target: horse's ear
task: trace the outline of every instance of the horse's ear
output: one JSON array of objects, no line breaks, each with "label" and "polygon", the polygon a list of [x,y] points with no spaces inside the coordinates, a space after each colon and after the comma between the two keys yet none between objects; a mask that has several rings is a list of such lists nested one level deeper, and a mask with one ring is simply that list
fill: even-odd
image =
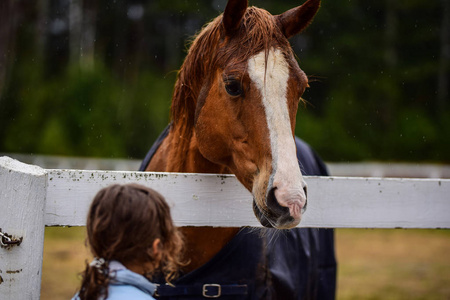
[{"label": "horse's ear", "polygon": [[243,16],[248,6],[248,0],[229,0],[225,9],[223,16],[223,24],[226,35],[230,36],[231,35],[238,30]]},{"label": "horse's ear", "polygon": [[312,21],[320,6],[320,0],[308,0],[302,5],[289,10],[275,17],[278,19],[282,31],[287,38],[289,38],[299,33],[305,29]]}]

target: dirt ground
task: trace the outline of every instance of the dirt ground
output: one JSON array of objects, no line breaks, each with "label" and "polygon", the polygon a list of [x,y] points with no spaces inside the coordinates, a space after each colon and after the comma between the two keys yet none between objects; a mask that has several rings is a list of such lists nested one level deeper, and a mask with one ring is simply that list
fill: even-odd
[{"label": "dirt ground", "polygon": [[[390,230],[354,229],[336,229],[336,254],[339,262],[337,300],[362,299],[381,299],[385,300],[398,299],[405,299],[450,300],[450,230],[410,230],[394,229]],[[41,295],[41,299],[70,299],[76,291],[80,282],[79,274],[83,269],[86,261],[90,261],[91,257],[85,246],[85,237],[84,228],[46,228]]]}]

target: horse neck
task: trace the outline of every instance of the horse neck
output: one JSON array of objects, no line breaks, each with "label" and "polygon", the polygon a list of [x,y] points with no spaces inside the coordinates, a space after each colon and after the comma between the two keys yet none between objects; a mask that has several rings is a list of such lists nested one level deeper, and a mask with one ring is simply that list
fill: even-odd
[{"label": "horse neck", "polygon": [[198,146],[194,128],[196,105],[202,85],[201,84],[205,79],[205,70],[210,62],[199,62],[196,53],[197,51],[191,51],[188,55],[180,71],[179,76],[175,85],[172,101],[171,113],[172,125],[168,138],[170,145],[170,161],[168,161],[168,171],[177,172],[206,173],[229,173],[227,167],[216,164],[206,159],[201,153]]},{"label": "horse neck", "polygon": [[225,174],[230,173],[227,167],[211,162],[203,156],[199,150],[194,132],[185,132],[179,128],[186,128],[186,126],[173,126],[170,133],[167,138],[167,142],[164,147],[166,150],[166,167],[164,171],[172,172],[193,173],[208,173]]},{"label": "horse neck", "polygon": [[[186,135],[180,135],[180,131],[173,128],[155,155],[150,164],[148,170],[152,170],[175,172],[202,173],[230,173],[226,167],[215,164],[206,159],[200,152],[196,143],[195,133],[191,132]],[[185,238],[185,258],[191,262],[183,268],[183,272],[190,272],[200,267],[212,259],[238,232],[239,228],[194,227],[193,227],[180,227],[180,230],[183,234]]]},{"label": "horse neck", "polygon": [[171,157],[175,160],[171,165],[171,170],[177,169],[181,172],[216,173],[226,173],[226,167],[222,167],[211,162],[202,156],[198,148],[194,130],[196,106],[199,95],[215,60],[216,54],[215,54],[219,40],[218,19],[209,24],[197,37],[192,44],[180,70],[174,89],[174,93],[172,98],[171,115],[172,124],[171,133],[171,140],[174,151]]},{"label": "horse neck", "polygon": [[[215,173],[224,174],[231,173],[227,167],[213,163],[204,157],[199,150],[194,129],[196,102],[206,71],[211,62],[198,53],[212,52],[197,50],[198,46],[204,44],[201,39],[197,39],[183,64],[176,83],[172,100],[171,117],[173,122],[170,132],[152,161],[163,166],[160,171],[198,173]],[[239,228],[188,227],[187,227],[180,227],[186,239],[186,257],[190,260],[190,264],[183,269],[188,272],[196,269],[210,260],[237,234]]]}]

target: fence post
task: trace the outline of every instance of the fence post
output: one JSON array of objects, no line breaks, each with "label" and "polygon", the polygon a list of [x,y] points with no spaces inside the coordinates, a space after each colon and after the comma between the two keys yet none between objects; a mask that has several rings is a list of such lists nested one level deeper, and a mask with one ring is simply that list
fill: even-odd
[{"label": "fence post", "polygon": [[[44,227],[44,214],[47,184],[47,172],[39,167],[25,164],[7,157],[0,157],[0,223],[2,243],[0,247],[0,299],[39,299],[43,257]],[[21,244],[9,244],[18,240]]]}]

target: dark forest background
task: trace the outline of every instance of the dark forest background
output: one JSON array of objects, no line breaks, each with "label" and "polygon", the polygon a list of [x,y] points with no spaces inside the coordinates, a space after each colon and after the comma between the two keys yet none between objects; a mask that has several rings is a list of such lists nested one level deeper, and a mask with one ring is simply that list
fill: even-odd
[{"label": "dark forest background", "polygon": [[[187,49],[188,41],[202,26],[223,11],[226,0],[41,0],[37,1],[15,0],[1,0],[0,5],[0,152],[84,156],[142,158],[162,129],[167,125],[173,85]],[[396,0],[371,1],[367,0],[353,0],[343,1],[323,0],[321,8],[312,25],[301,35],[291,40],[301,67],[311,78],[311,88],[303,95],[309,104],[299,109],[296,133],[309,142],[326,161],[353,161],[364,160],[450,162],[450,1]],[[250,0],[250,4],[265,8],[275,15],[302,3],[294,0]]]}]

